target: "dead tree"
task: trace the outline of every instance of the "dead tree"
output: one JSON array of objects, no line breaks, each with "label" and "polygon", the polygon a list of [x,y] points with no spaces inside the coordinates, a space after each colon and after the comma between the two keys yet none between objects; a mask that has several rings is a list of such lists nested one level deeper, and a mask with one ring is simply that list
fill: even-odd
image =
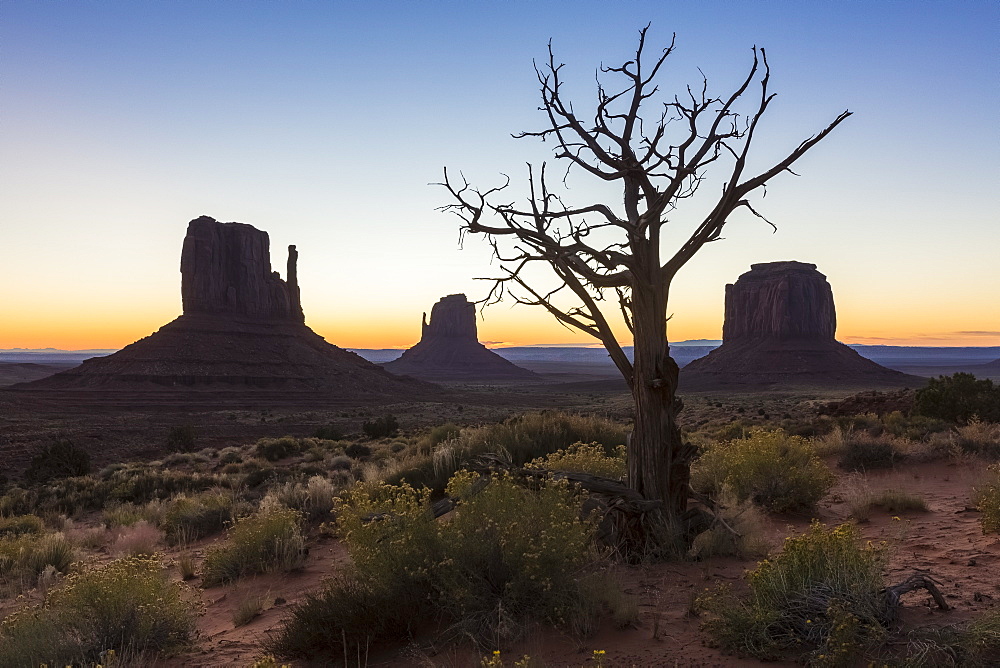
[{"label": "dead tree", "polygon": [[[461,217],[461,233],[485,234],[503,268],[485,302],[492,303],[509,294],[517,303],[543,307],[562,324],[586,333],[602,343],[630,387],[635,403],[634,429],[628,445],[628,485],[640,495],[662,503],[654,528],[660,537],[690,534],[682,525],[689,496],[689,467],[695,451],[681,440],[677,419],[681,403],[677,397],[678,367],[669,354],[666,329],[669,288],[675,275],[705,244],[719,239],[730,216],[740,208],[763,219],[748,198],[782,172],[791,172],[791,166],[851,114],[847,110],[764,172],[745,174],[748,154],[759,124],[774,96],[769,90],[769,70],[764,50],[754,47],[752,65],[741,85],[729,96],[710,96],[707,81],[665,101],[658,101],[657,75],[674,49],[674,41],[649,63],[645,56],[647,26],[640,31],[635,58],[618,67],[599,68],[596,107],[589,123],[562,94],[562,64],[556,64],[550,41],[547,63],[535,66],[547,123],[542,130],[514,135],[555,141],[555,159],[565,165],[563,185],[571,171],[582,170],[596,179],[621,185],[621,202],[591,202],[573,206],[552,190],[545,162],[537,169],[528,164],[528,202],[520,206],[501,200],[510,182],[488,189],[476,189],[463,178],[454,179],[445,168],[443,185],[454,199],[442,208]],[[719,195],[684,242],[672,250],[665,249],[660,236],[677,207],[694,196],[715,166],[724,168]],[[634,355],[630,361],[611,326],[619,316],[632,335]],[[554,283],[542,286],[529,271],[536,265],[545,265],[554,273]],[[613,77],[621,85],[611,90],[604,87],[601,77]],[[643,115],[647,107],[656,104],[654,113]],[[747,114],[736,109],[750,103]],[[750,92],[756,81],[760,94]]]}]

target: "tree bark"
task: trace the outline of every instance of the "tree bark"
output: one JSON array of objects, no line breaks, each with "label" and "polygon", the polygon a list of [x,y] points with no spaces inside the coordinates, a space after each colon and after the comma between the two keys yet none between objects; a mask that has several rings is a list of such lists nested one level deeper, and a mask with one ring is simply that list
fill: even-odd
[{"label": "tree bark", "polygon": [[677,396],[678,367],[670,356],[666,333],[666,286],[658,285],[646,290],[633,290],[634,359],[632,389],[635,406],[634,430],[628,445],[628,482],[630,487],[644,497],[661,501],[663,529],[673,535],[672,540],[679,539],[684,532],[684,518],[687,508],[690,472],[691,449],[683,443],[677,419],[682,404]]}]

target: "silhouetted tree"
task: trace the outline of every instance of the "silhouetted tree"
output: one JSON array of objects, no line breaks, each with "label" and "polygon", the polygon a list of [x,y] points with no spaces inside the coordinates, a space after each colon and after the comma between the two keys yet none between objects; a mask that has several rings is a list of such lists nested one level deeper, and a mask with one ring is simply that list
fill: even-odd
[{"label": "silhouetted tree", "polygon": [[[718,239],[731,214],[741,208],[763,219],[747,198],[790,167],[851,114],[845,110],[822,131],[804,141],[766,171],[746,176],[747,158],[761,119],[775,95],[769,92],[769,71],[764,50],[754,47],[751,70],[736,91],[725,97],[709,96],[707,82],[657,104],[654,113],[643,115],[659,91],[654,82],[674,48],[674,41],[649,63],[645,54],[647,27],[641,30],[635,58],[618,67],[599,68],[596,107],[590,122],[563,96],[562,64],[556,64],[550,41],[547,63],[535,66],[547,123],[543,130],[513,135],[555,141],[555,159],[566,164],[563,184],[571,171],[580,169],[601,181],[619,183],[623,198],[614,204],[594,201],[571,207],[551,188],[545,162],[537,169],[528,164],[529,197],[521,207],[501,200],[510,181],[486,190],[475,189],[462,176],[456,181],[445,168],[444,183],[454,200],[441,209],[455,212],[462,220],[461,232],[485,234],[503,268],[486,301],[495,303],[508,293],[517,303],[541,306],[562,323],[600,340],[630,387],[635,403],[634,430],[628,446],[628,485],[649,499],[662,501],[661,512],[650,514],[645,532],[659,548],[677,546],[678,536],[691,540],[689,467],[696,449],[682,441],[677,420],[681,403],[677,397],[678,367],[669,354],[666,331],[668,293],[675,274],[707,243]],[[669,214],[698,191],[712,166],[726,165],[720,192],[685,241],[669,253],[660,239]],[[612,329],[611,319],[619,313],[633,336],[634,354],[630,362]],[[555,284],[542,286],[529,268],[544,264],[554,273]],[[735,110],[747,95],[754,98],[749,114]],[[601,75],[613,76],[620,86],[605,88]],[[757,81],[759,96],[748,91]]]}]

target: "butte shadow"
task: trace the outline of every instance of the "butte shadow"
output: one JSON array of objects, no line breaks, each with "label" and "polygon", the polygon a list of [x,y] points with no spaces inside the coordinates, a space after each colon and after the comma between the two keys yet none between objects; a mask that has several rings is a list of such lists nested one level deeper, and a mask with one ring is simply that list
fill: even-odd
[{"label": "butte shadow", "polygon": [[864,357],[835,339],[836,316],[832,289],[825,276],[816,269],[816,265],[794,261],[751,264],[751,270],[726,287],[723,344],[704,357],[692,361],[680,371],[680,391],[728,390],[733,391],[776,390],[798,388],[854,388],[921,387],[927,379],[886,368]]},{"label": "butte shadow", "polygon": [[289,245],[286,280],[271,270],[268,233],[243,223],[222,223],[204,215],[189,222],[181,256],[182,315],[150,335],[109,356],[90,359],[76,368],[30,383],[16,385],[12,389],[28,393],[105,394],[127,395],[140,404],[159,395],[199,395],[209,403],[212,395],[218,398],[289,395],[337,400],[418,400],[440,394],[440,388],[417,379],[397,377],[354,354],[327,342],[305,325],[297,279],[297,250]]}]

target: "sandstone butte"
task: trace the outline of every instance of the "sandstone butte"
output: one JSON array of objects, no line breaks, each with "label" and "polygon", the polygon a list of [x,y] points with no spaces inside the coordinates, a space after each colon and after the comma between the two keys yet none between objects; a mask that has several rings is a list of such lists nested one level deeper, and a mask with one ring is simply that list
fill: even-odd
[{"label": "sandstone butte", "polygon": [[478,339],[475,305],[469,302],[465,294],[454,294],[441,298],[432,308],[429,323],[425,312],[423,316],[420,341],[404,352],[400,358],[384,365],[391,372],[434,381],[467,381],[530,380],[537,379],[536,374],[515,365],[484,346]]},{"label": "sandstone butte", "polygon": [[222,223],[204,215],[189,222],[180,261],[183,314],[150,335],[109,356],[89,359],[78,367],[13,389],[33,391],[61,390],[120,391],[149,394],[158,392],[247,393],[266,391],[319,393],[334,398],[382,397],[413,398],[438,392],[435,386],[410,378],[399,378],[354,354],[329,343],[305,325],[297,279],[297,250],[289,245],[286,279],[271,269],[268,233],[243,223]]},{"label": "sandstone butte", "polygon": [[719,348],[685,366],[681,375],[680,390],[777,389],[784,387],[919,387],[926,380],[889,369],[863,357],[835,339],[836,317],[832,288],[824,275],[812,264],[794,261],[755,264],[734,283],[726,286],[723,343]]}]

